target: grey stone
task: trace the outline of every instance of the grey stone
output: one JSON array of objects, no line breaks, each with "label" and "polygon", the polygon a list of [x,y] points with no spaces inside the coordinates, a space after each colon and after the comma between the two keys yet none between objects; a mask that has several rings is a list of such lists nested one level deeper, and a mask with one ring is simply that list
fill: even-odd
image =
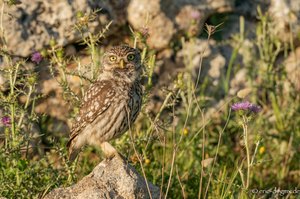
[{"label": "grey stone", "polygon": [[136,29],[147,27],[149,31],[148,43],[150,47],[160,49],[168,47],[173,36],[179,32],[177,31],[188,31],[192,26],[200,30],[204,23],[211,14],[232,11],[234,8],[234,0],[220,0],[216,1],[206,0],[170,0],[166,1],[156,0],[151,1],[145,0],[131,0],[128,6],[128,20],[132,26]]},{"label": "grey stone", "polygon": [[[113,198],[150,198],[148,192],[144,177],[140,176],[134,168],[119,156],[115,156],[114,158],[110,159],[106,159],[96,166],[92,172],[81,180],[76,184],[70,187],[64,188],[59,188],[52,191],[43,198],[45,199],[57,199],[59,198],[86,199]],[[160,189],[149,182],[148,183],[150,192],[153,199],[160,197]]]},{"label": "grey stone", "polygon": [[268,10],[272,19],[273,27],[274,27],[273,32],[276,35],[278,35],[278,38],[285,42],[290,42],[291,37],[295,40],[298,36],[298,40],[299,42],[300,24],[300,2],[298,1],[284,0],[271,0],[271,2],[270,6]]},{"label": "grey stone", "polygon": [[209,40],[209,41],[202,39],[195,39],[184,43],[182,50],[179,51],[177,55],[177,62],[180,62],[180,60],[185,60],[185,63],[181,63],[187,67],[188,71],[190,71],[196,81],[199,72],[201,59],[202,59],[202,62],[200,74],[200,79],[204,79],[206,77],[210,79],[213,85],[217,85],[221,79],[221,74],[224,73],[226,62],[225,58],[220,52],[214,40]]},{"label": "grey stone", "polygon": [[24,0],[20,4],[12,6],[5,6],[5,11],[3,17],[3,26],[5,29],[5,36],[9,53],[14,55],[26,57],[28,56],[36,50],[40,50],[49,44],[50,39],[54,38],[58,45],[63,46],[79,40],[81,39],[81,35],[73,28],[77,20],[76,16],[79,11],[83,13],[92,13],[94,10],[101,9],[94,20],[89,22],[89,31],[93,33],[97,33],[108,23],[112,20],[114,20],[114,26],[120,25],[126,22],[125,12],[119,7],[126,6],[127,2],[122,0],[106,1],[80,0],[69,1],[67,0],[53,0],[49,1],[37,0],[36,1]]},{"label": "grey stone", "polygon": [[244,69],[241,69],[237,72],[236,73],[232,79],[231,78],[230,85],[229,94],[233,96],[236,95],[237,92],[242,89],[249,87],[249,83],[246,78],[248,70],[246,68],[242,68]]},{"label": "grey stone", "polygon": [[296,91],[300,92],[300,59],[299,61],[300,53],[300,47],[299,47],[295,49],[295,51],[290,53],[288,57],[284,60],[284,64],[288,79],[286,82],[285,90],[287,91],[291,91],[291,88],[294,87]]}]

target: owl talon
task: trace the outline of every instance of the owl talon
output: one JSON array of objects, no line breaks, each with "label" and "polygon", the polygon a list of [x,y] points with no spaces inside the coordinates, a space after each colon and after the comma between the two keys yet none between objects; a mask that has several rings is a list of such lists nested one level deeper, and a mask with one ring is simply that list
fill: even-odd
[{"label": "owl talon", "polygon": [[114,157],[119,155],[119,154],[115,148],[110,144],[108,142],[105,142],[101,143],[101,148],[106,158],[110,159],[114,158]]},{"label": "owl talon", "polygon": [[105,158],[109,160],[112,160],[115,156],[116,158],[116,154],[108,154],[110,155],[105,155]]}]

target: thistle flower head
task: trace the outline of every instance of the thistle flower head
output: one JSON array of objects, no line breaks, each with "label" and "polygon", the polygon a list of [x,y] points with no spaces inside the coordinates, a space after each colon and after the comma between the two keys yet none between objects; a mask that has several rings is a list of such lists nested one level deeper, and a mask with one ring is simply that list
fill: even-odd
[{"label": "thistle flower head", "polygon": [[1,121],[3,125],[7,127],[10,126],[11,122],[10,117],[9,116],[5,116],[1,118]]},{"label": "thistle flower head", "polygon": [[255,113],[259,113],[261,111],[261,107],[257,105],[253,104],[252,103],[249,109],[251,112]]},{"label": "thistle flower head", "polygon": [[38,64],[42,61],[43,58],[41,54],[42,53],[36,52],[34,53],[33,53],[31,57],[31,61],[32,61]]},{"label": "thistle flower head", "polygon": [[242,110],[247,111],[247,110],[254,113],[257,113],[261,111],[261,107],[257,105],[251,103],[247,101],[242,102],[234,103],[231,107],[231,108],[233,111],[237,111]]}]

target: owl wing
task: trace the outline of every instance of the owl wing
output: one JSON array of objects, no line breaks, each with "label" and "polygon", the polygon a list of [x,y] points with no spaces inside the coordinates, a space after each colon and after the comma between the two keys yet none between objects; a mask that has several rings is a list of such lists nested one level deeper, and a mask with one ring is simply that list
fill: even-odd
[{"label": "owl wing", "polygon": [[80,107],[80,111],[79,115],[75,120],[75,122],[72,127],[70,135],[70,139],[68,145],[70,145],[71,141],[89,124],[93,122],[98,116],[102,114],[109,108],[112,103],[116,93],[111,82],[106,80],[102,80],[95,83],[89,88],[84,97],[83,102]]}]

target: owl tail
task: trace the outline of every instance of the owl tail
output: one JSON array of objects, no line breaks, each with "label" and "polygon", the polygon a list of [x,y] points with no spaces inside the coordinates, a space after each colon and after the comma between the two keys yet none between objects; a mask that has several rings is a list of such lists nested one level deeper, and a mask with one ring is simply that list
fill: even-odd
[{"label": "owl tail", "polygon": [[68,143],[67,144],[69,156],[69,161],[72,162],[75,160],[78,155],[80,151],[80,148],[75,147],[76,139],[72,138],[68,141]]}]

